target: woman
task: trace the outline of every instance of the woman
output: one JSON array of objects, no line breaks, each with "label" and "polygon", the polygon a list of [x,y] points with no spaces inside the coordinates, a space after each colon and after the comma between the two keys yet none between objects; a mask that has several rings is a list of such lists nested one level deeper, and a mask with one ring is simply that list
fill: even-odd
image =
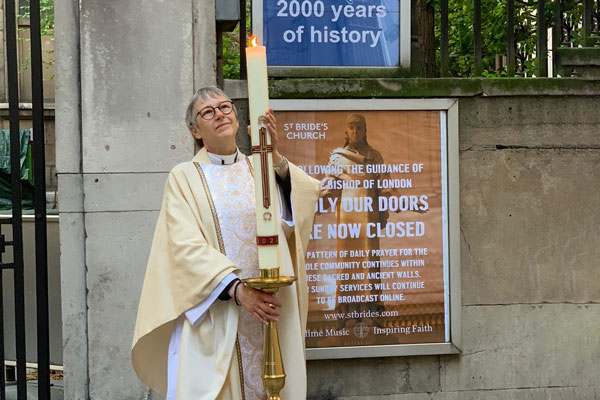
[{"label": "woman", "polygon": [[273,146],[273,160],[281,201],[275,204],[282,217],[282,226],[279,232],[279,245],[282,275],[295,275],[298,279],[295,285],[280,290],[277,298],[244,285],[239,279],[259,275],[256,243],[255,198],[251,162],[236,148],[235,137],[239,124],[233,102],[217,87],[207,87],[197,91],[186,111],[186,121],[191,133],[201,148],[192,161],[179,164],[169,174],[151,251],[141,297],[132,352],[132,361],[137,374],[144,383],[168,399],[266,399],[262,383],[262,325],[270,321],[279,321],[281,347],[287,374],[286,385],[282,394],[286,399],[306,399],[306,377],[304,357],[304,330],[306,322],[307,297],[304,258],[320,184],[289,162],[277,150],[277,129],[272,109],[265,114]]}]

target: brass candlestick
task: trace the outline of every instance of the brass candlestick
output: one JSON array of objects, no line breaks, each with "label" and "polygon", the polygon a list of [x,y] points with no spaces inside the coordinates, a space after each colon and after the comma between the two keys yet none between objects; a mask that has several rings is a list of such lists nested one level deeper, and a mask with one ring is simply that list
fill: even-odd
[{"label": "brass candlestick", "polygon": [[[281,400],[280,393],[285,384],[285,372],[279,342],[277,326],[277,322],[269,321],[264,333],[263,358],[263,384],[268,394],[268,400]],[[245,283],[252,288],[260,290],[270,294],[276,294],[279,288],[291,285],[297,278],[289,276],[279,276],[279,267],[271,269],[260,269],[260,277],[244,279]]]}]

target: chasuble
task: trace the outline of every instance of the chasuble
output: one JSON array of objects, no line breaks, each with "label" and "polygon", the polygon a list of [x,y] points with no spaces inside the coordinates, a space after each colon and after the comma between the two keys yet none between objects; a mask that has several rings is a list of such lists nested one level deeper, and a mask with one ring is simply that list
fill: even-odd
[{"label": "chasuble", "polygon": [[[167,365],[169,345],[175,328],[180,327],[177,384],[177,399],[222,399],[261,398],[264,394],[258,365],[262,366],[262,326],[232,301],[214,301],[198,321],[190,321],[185,314],[207,300],[231,272],[242,278],[259,275],[256,255],[254,215],[250,212],[254,202],[254,188],[249,171],[251,167],[244,157],[234,165],[221,169],[210,163],[206,150],[202,149],[193,160],[176,166],[169,174],[149,259],[140,302],[132,352],[132,362],[138,376],[148,386],[163,396],[167,393]],[[306,399],[306,378],[304,352],[304,337],[307,307],[307,293],[304,260],[320,184],[290,163],[291,197],[295,225],[288,238],[280,227],[280,274],[296,276],[298,280],[294,285],[280,290],[278,297],[282,303],[279,321],[280,340],[287,376],[283,396],[289,400]]]}]

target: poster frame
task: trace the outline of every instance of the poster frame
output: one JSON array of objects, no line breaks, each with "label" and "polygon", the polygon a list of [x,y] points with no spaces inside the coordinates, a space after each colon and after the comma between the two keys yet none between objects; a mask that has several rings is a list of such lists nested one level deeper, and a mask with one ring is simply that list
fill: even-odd
[{"label": "poster frame", "polygon": [[446,295],[450,324],[448,342],[345,347],[333,347],[314,349],[306,349],[306,359],[308,360],[421,355],[456,354],[461,352],[462,346],[460,241],[459,155],[458,100],[450,98],[444,99],[288,99],[270,100],[270,106],[275,111],[416,111],[446,111],[446,117],[446,175],[448,222],[446,229],[448,241],[448,264],[444,271],[448,279],[448,289]]},{"label": "poster frame", "polygon": [[[270,77],[323,76],[350,77],[355,76],[359,71],[361,75],[392,76],[396,74],[399,67],[410,71],[411,65],[411,0],[398,0],[400,16],[399,25],[400,44],[399,55],[399,64],[397,67],[365,66],[268,66],[267,69]],[[252,34],[257,36],[259,45],[264,45],[263,34],[263,0],[252,0]]]}]

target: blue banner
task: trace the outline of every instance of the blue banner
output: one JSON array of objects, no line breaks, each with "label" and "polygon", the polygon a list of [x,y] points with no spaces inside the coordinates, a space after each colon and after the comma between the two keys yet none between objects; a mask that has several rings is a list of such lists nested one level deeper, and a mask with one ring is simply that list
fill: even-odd
[{"label": "blue banner", "polygon": [[263,0],[263,40],[266,47],[269,66],[337,66],[394,67],[399,65],[399,0]]}]

